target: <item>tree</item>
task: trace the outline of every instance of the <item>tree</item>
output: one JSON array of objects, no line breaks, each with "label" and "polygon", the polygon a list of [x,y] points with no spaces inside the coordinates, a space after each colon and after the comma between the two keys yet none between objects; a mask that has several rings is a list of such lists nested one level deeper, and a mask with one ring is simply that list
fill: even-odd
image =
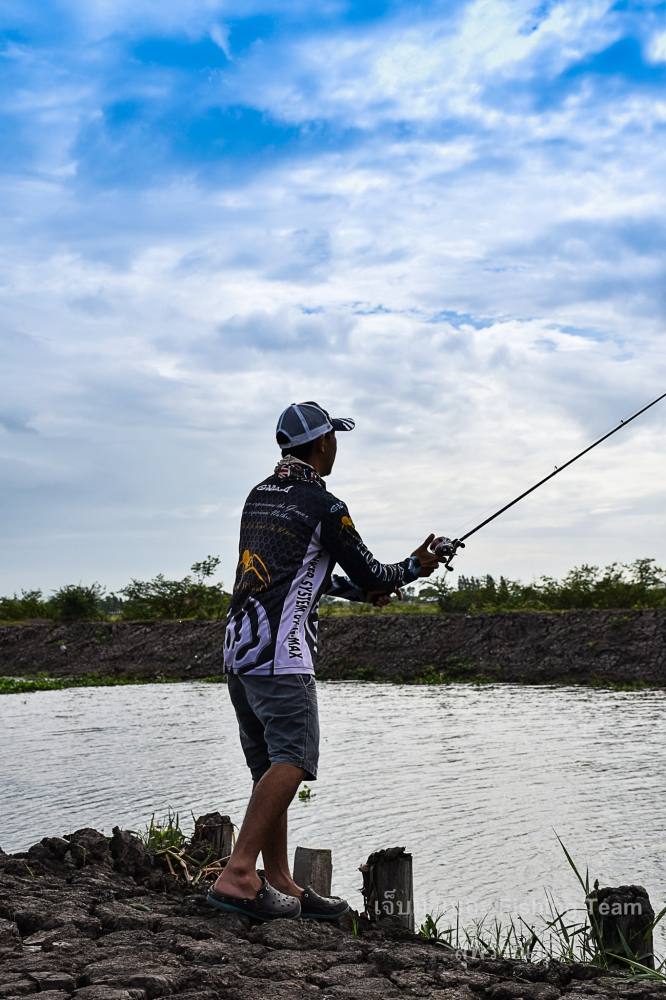
[{"label": "tree", "polygon": [[99,602],[104,593],[104,588],[97,582],[89,586],[81,585],[67,585],[55,591],[48,603],[52,617],[61,622],[70,622],[86,620],[97,620],[100,616]]}]

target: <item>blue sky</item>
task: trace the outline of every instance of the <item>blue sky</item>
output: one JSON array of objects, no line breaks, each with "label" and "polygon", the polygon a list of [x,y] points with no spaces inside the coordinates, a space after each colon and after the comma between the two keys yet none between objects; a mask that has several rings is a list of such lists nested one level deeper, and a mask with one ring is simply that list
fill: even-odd
[{"label": "blue sky", "polygon": [[[592,0],[344,3],[101,0],[5,3],[0,34],[0,89],[2,101],[0,336],[1,591],[97,580],[112,588],[159,571],[179,576],[208,552],[222,555],[224,582],[233,580],[240,509],[248,488],[273,468],[276,415],[292,400],[314,398],[358,424],[342,442],[330,489],[347,500],[366,541],[381,559],[401,559],[429,530],[458,534],[665,388],[666,5]],[[664,411],[655,410],[476,538],[460,559],[466,573],[489,571],[527,579],[584,562],[601,563],[653,555],[666,564]]]}]

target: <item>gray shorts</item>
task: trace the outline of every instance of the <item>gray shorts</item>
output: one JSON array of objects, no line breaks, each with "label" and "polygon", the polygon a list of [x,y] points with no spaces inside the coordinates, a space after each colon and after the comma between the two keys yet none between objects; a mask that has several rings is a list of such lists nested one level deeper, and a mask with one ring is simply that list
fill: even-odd
[{"label": "gray shorts", "polygon": [[229,694],[237,716],[241,743],[252,777],[256,782],[273,763],[290,763],[305,770],[307,780],[316,780],[319,751],[319,727],[316,682],[313,674],[253,675],[228,673],[227,678]]}]

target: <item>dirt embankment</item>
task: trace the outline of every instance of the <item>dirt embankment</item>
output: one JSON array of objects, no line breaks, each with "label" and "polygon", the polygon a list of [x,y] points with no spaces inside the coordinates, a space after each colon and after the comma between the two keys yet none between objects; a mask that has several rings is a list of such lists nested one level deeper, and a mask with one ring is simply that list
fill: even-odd
[{"label": "dirt embankment", "polygon": [[0,849],[0,997],[14,1000],[31,995],[47,1000],[145,1000],[169,996],[175,1000],[381,1000],[409,997],[433,1000],[665,1000],[666,988],[655,981],[633,982],[590,965],[552,961],[528,963],[513,959],[476,957],[429,943],[396,926],[394,918],[371,925],[363,915],[346,915],[332,925],[297,918],[253,926],[246,915],[221,914],[205,904],[206,887],[179,884],[164,875],[136,838],[116,828],[112,839],[88,828],[65,837],[48,837],[25,853],[7,857]]},{"label": "dirt embankment", "polygon": [[[364,679],[406,681],[423,679],[480,680],[532,683],[634,684],[666,687],[666,610],[632,611],[619,610],[552,613],[526,613],[479,615],[406,615],[324,617],[321,622],[321,657],[317,672],[321,679]],[[43,624],[0,627],[0,676],[28,676],[42,671],[54,676],[89,674],[193,679],[222,673],[223,622],[153,622],[149,623],[83,623],[66,626]]]}]

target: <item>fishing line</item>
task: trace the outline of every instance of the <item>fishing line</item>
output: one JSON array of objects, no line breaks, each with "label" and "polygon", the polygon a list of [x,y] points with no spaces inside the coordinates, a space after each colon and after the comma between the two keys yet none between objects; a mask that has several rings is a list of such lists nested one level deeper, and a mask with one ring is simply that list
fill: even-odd
[{"label": "fishing line", "polygon": [[451,563],[456,553],[458,548],[464,548],[466,539],[470,537],[562,471],[617,432],[628,425],[632,421],[662,400],[666,397],[665,392],[624,420],[562,465],[555,467],[554,471],[526,490],[458,538],[452,539],[441,537],[434,540],[430,547],[433,552],[438,556],[447,570],[451,570]]}]

